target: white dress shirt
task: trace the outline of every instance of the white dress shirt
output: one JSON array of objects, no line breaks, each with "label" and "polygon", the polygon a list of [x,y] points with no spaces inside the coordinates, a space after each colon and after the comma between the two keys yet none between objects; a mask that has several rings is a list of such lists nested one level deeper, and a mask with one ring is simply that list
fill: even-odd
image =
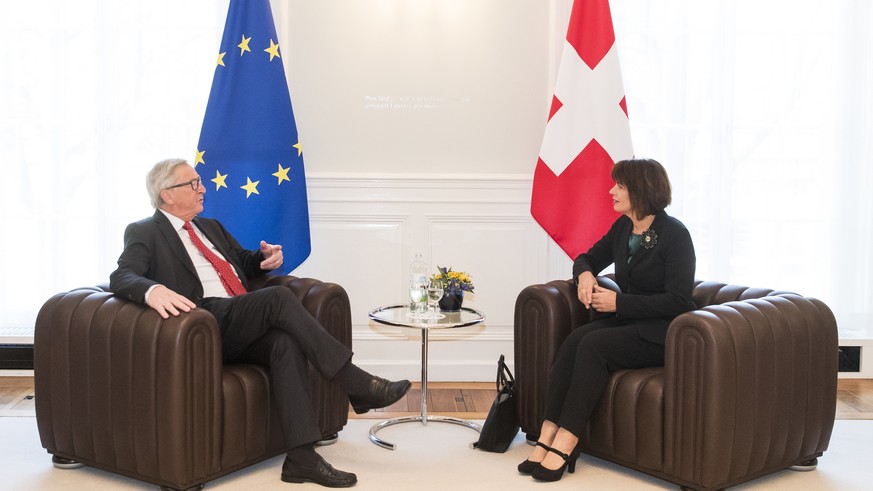
[{"label": "white dress shirt", "polygon": [[[203,256],[192,242],[187,230],[183,229],[185,221],[163,210],[160,210],[168,219],[173,227],[177,232],[194,265],[197,274],[202,284],[204,292],[204,297],[227,297],[229,296],[212,264]],[[215,247],[204,234],[200,231],[196,225],[192,222],[191,224],[194,231],[207,247],[220,258],[227,260]],[[156,285],[148,290],[145,297],[147,302],[148,296]],[[236,270],[232,267],[235,275]]]}]

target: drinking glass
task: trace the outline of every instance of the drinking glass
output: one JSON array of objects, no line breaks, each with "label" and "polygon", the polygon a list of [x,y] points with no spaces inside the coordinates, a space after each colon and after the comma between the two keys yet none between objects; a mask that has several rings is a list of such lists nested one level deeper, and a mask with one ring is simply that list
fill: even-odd
[{"label": "drinking glass", "polygon": [[427,306],[427,295],[428,283],[423,277],[422,279],[415,279],[410,282],[410,291],[409,289],[411,302],[410,307],[410,314],[413,316],[418,316],[422,311],[418,309],[422,306],[426,314]]},{"label": "drinking glass", "polygon": [[427,293],[429,304],[431,301],[434,309],[433,314],[429,318],[437,319],[445,317],[437,312],[438,301],[444,296],[444,284],[442,280],[438,279],[432,279],[429,284]]}]

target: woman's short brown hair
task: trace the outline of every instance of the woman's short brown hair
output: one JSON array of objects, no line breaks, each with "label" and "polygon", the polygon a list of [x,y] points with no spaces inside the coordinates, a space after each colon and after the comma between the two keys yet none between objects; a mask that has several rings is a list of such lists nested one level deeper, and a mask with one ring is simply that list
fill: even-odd
[{"label": "woman's short brown hair", "polygon": [[660,163],[652,159],[630,159],[618,162],[614,165],[611,174],[613,180],[624,187],[628,192],[633,211],[638,220],[649,215],[653,215],[662,210],[671,203],[671,185],[665,169]]}]

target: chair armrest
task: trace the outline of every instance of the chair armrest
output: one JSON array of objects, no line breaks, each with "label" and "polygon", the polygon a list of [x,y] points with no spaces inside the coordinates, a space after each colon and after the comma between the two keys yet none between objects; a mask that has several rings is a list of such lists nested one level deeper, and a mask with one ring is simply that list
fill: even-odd
[{"label": "chair armrest", "polygon": [[691,482],[731,484],[731,480],[776,467],[787,467],[821,454],[827,447],[835,416],[838,349],[836,321],[830,309],[820,301],[789,294],[710,306],[680,315],[672,322],[667,334],[665,352],[665,437],[664,446],[665,472]]},{"label": "chair armrest", "polygon": [[517,394],[517,412],[521,429],[530,435],[537,435],[540,429],[550,367],[558,349],[573,327],[583,323],[583,319],[587,318],[587,312],[576,297],[576,286],[571,280],[557,280],[544,284],[531,285],[525,288],[518,295],[515,306],[514,323],[514,365]]},{"label": "chair armrest", "polygon": [[186,481],[188,475],[205,475],[220,469],[222,406],[220,401],[222,378],[220,336],[216,321],[210,313],[202,309],[165,320],[152,309],[96,289],[83,289],[55,295],[40,309],[35,326],[35,401],[38,429],[43,446],[49,451],[99,467],[122,468],[135,474],[167,476],[177,483]]}]

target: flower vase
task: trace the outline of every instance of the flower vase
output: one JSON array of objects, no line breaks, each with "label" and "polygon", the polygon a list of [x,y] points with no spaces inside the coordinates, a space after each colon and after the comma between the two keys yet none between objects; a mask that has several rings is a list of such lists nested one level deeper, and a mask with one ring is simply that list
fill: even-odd
[{"label": "flower vase", "polygon": [[439,301],[440,310],[444,312],[459,312],[462,306],[464,290],[458,290],[453,292],[445,291],[443,296]]}]

